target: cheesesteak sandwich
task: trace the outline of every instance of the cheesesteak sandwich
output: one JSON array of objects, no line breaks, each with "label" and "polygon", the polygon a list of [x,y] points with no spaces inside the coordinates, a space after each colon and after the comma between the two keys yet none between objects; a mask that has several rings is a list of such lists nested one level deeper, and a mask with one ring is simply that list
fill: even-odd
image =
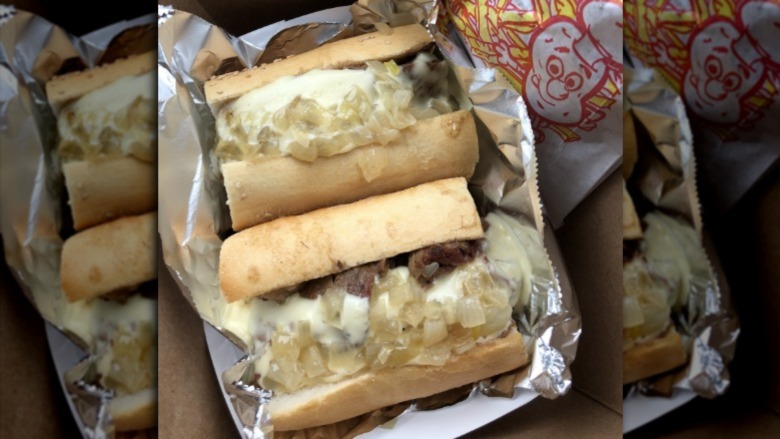
[{"label": "cheesesteak sandwich", "polygon": [[156,129],[155,104],[156,77],[154,69],[156,64],[156,52],[148,52],[94,68],[56,77],[46,84],[47,97],[57,116],[59,143],[57,151],[61,159],[75,229],[79,230],[123,216],[142,214],[156,209]]},{"label": "cheesesteak sandwich", "polygon": [[[680,260],[659,262],[658,253],[657,227],[653,225],[644,233],[630,196],[624,185],[623,198],[623,228],[624,250],[623,279],[624,294],[623,305],[623,382],[628,383],[647,378],[673,369],[686,363],[687,357],[686,351],[671,319],[672,307],[681,305],[679,298],[678,279],[671,275],[685,269]],[[645,219],[651,224],[655,224],[655,217],[661,214],[650,213]],[[666,260],[665,255],[659,259]]]},{"label": "cheesesteak sandwich", "polygon": [[499,211],[480,218],[464,178],[453,178],[426,183],[404,190],[260,224],[230,236],[222,245],[219,268],[220,286],[226,301],[248,300],[251,305],[255,379],[260,386],[273,392],[269,407],[273,429],[287,431],[329,424],[400,402],[425,397],[516,369],[529,362],[524,342],[512,316],[522,313],[534,287],[533,272],[548,263],[535,228]]},{"label": "cheesesteak sandwich", "polygon": [[328,43],[310,51],[255,68],[214,78],[205,83],[205,96],[216,118],[217,145],[215,151],[226,188],[233,229],[237,231],[282,216],[299,214],[320,208],[399,190],[429,181],[472,174],[478,158],[478,146],[475,123],[470,113],[458,109],[458,102],[450,88],[449,67],[433,53],[434,43],[424,26],[410,25]]},{"label": "cheesesteak sandwich", "polygon": [[109,407],[115,429],[119,431],[134,431],[156,426],[157,414],[156,375],[157,305],[155,280],[157,276],[155,249],[156,214],[152,212],[139,216],[125,217],[81,231],[66,240],[62,252],[60,271],[63,292],[70,302],[87,301],[89,306],[73,308],[74,315],[68,315],[69,324],[85,327],[80,333],[92,334],[95,343],[91,352],[95,358],[95,384],[115,392]]}]

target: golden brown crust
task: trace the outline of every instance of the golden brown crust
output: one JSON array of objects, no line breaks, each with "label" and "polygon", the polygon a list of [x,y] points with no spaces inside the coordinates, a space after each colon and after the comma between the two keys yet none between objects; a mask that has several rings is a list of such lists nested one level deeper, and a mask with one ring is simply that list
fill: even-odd
[{"label": "golden brown crust", "polygon": [[157,425],[157,402],[156,389],[147,389],[131,395],[127,395],[114,398],[111,402],[110,408],[113,422],[116,430],[120,432],[136,431],[150,428]]},{"label": "golden brown crust", "polygon": [[[478,145],[473,117],[466,110],[424,120],[402,131],[399,139],[385,146],[374,145],[358,148],[348,153],[326,158],[319,158],[311,163],[284,157],[223,163],[222,168],[233,227],[237,231],[283,216],[299,214],[316,209],[357,200],[375,195],[388,193],[431,181],[458,176],[471,177],[478,158]],[[372,175],[371,166],[382,168],[376,175]]]},{"label": "golden brown crust", "polygon": [[638,239],[642,237],[642,232],[641,225],[632,200],[626,188],[625,179],[623,182],[623,240]]},{"label": "golden brown crust", "polygon": [[75,230],[80,230],[124,216],[142,214],[156,209],[157,202],[156,187],[156,170],[154,164],[146,162],[130,157],[118,157],[114,158],[102,158],[85,161],[73,161],[64,163],[63,168]]},{"label": "golden brown crust", "polygon": [[398,58],[418,51],[433,42],[425,27],[417,24],[394,28],[388,35],[376,32],[325,44],[313,50],[278,61],[250,69],[213,78],[204,84],[206,100],[215,114],[223,104],[240,96],[251,90],[261,87],[281,77],[298,75],[314,69],[338,69],[362,64],[368,59],[383,61]]},{"label": "golden brown crust", "polygon": [[679,334],[672,328],[664,336],[639,344],[623,353],[623,383],[635,382],[673,369],[683,365],[687,362],[687,355]]},{"label": "golden brown crust", "polygon": [[522,337],[514,327],[506,336],[479,345],[463,354],[451,359],[443,366],[407,366],[370,372],[344,382],[326,385],[288,395],[278,395],[271,398],[269,407],[272,425],[276,431],[295,430],[333,423],[400,402],[425,397],[497,375],[517,368],[527,363],[528,358]]},{"label": "golden brown crust", "polygon": [[156,64],[156,51],[152,51],[122,59],[115,62],[53,78],[46,85],[47,97],[56,114],[65,105],[91,91],[95,90],[115,81],[124,76],[137,76],[153,70]]},{"label": "golden brown crust", "polygon": [[220,287],[225,298],[229,302],[250,298],[305,281],[336,273],[355,266],[393,256],[430,245],[450,241],[482,238],[483,234],[480,219],[464,178],[453,178],[424,184],[391,194],[375,196],[352,203],[322,209],[297,216],[285,217],[249,228],[228,238],[222,245],[219,266]]},{"label": "golden brown crust", "polygon": [[132,287],[156,278],[155,236],[156,226],[156,211],[139,216],[126,217],[77,233],[64,242],[60,270],[62,288],[70,302],[99,296],[115,291]]}]

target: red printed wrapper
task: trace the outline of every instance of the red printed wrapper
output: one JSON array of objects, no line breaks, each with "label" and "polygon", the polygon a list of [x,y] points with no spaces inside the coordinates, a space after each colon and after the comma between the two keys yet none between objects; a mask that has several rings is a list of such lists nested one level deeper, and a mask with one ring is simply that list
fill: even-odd
[{"label": "red printed wrapper", "polygon": [[780,149],[777,140],[780,135],[780,105],[778,93],[780,82],[780,3],[776,0],[728,0],[711,2],[678,0],[666,1],[632,1],[625,3],[625,43],[631,55],[659,71],[683,99],[695,131],[695,144],[704,195],[717,209],[727,210],[779,161]]},{"label": "red printed wrapper", "polygon": [[523,96],[533,125],[540,170],[540,188],[547,203],[547,213],[555,225],[560,225],[567,214],[596,186],[620,164],[622,147],[622,58],[623,14],[621,1],[527,0],[453,0],[447,2],[448,18],[471,53],[475,65],[494,67],[501,71]]}]

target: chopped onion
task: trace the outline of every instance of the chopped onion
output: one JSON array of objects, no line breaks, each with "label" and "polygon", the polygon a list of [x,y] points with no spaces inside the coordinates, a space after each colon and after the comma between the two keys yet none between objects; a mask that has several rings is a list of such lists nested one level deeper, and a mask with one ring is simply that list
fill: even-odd
[{"label": "chopped onion", "polygon": [[462,343],[457,345],[453,348],[453,352],[454,352],[459,355],[471,349],[476,346],[476,342],[473,338],[469,338]]},{"label": "chopped onion", "polygon": [[388,35],[392,34],[393,30],[392,29],[387,23],[383,22],[378,22],[374,24],[377,31],[378,32],[383,35]]},{"label": "chopped onion", "polygon": [[446,343],[441,343],[439,344],[425,349],[420,355],[410,361],[408,364],[417,365],[442,366],[446,363],[450,355],[450,346]]},{"label": "chopped onion", "polygon": [[356,373],[366,365],[363,360],[359,355],[359,349],[350,348],[341,351],[337,350],[330,350],[328,357],[328,369],[335,374],[341,374],[350,375]]},{"label": "chopped onion", "polygon": [[310,346],[315,343],[311,330],[311,322],[303,320],[296,323],[297,340],[300,349],[304,349]]},{"label": "chopped onion", "polygon": [[439,269],[440,265],[438,262],[433,262],[424,266],[421,275],[426,279],[432,279],[437,270]]},{"label": "chopped onion", "polygon": [[466,297],[458,302],[457,309],[457,319],[464,328],[472,328],[484,324],[486,321],[485,315],[478,298],[474,297]]},{"label": "chopped onion", "polygon": [[412,327],[416,327],[424,320],[424,315],[423,306],[418,303],[410,303],[403,308],[402,315],[402,320],[406,323]]},{"label": "chopped onion", "polygon": [[301,362],[304,371],[308,377],[315,377],[321,375],[327,371],[324,364],[322,356],[319,350],[316,346],[310,346],[301,353]]},{"label": "chopped onion", "polygon": [[423,330],[423,344],[427,347],[438,343],[446,339],[448,334],[447,330],[447,326],[444,321],[439,319],[440,320],[425,320]]},{"label": "chopped onion", "polygon": [[277,359],[284,357],[294,360],[298,358],[300,351],[296,338],[292,335],[288,333],[280,331],[278,331],[273,334],[271,344],[271,348],[274,358]]},{"label": "chopped onion", "polygon": [[636,297],[623,297],[623,327],[627,328],[641,325],[644,321],[641,307]]}]

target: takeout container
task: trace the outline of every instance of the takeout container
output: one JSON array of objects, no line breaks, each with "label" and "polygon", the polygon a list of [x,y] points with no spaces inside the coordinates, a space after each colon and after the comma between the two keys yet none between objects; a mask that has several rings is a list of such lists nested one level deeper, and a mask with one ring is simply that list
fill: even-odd
[{"label": "takeout container", "polygon": [[67,194],[63,183],[60,164],[56,155],[56,120],[45,96],[45,83],[55,75],[82,69],[149,50],[152,39],[154,18],[151,14],[113,23],[78,37],[67,32],[67,22],[52,23],[42,17],[8,6],[0,6],[0,31],[3,63],[0,67],[0,80],[3,92],[0,112],[3,128],[0,152],[2,173],[2,190],[0,226],[3,236],[4,261],[20,285],[20,289],[46,323],[46,335],[63,397],[81,434],[114,437],[114,425],[109,419],[108,405],[111,398],[111,391],[95,385],[90,367],[94,362],[95,335],[89,330],[89,304],[84,301],[68,303],[61,289],[59,271],[60,257],[63,241],[74,234],[67,210]]},{"label": "takeout container", "polygon": [[[619,431],[619,424],[620,396],[615,386],[610,387],[609,378],[615,371],[603,367],[603,360],[599,367],[596,358],[592,357],[594,362],[589,369],[582,369],[592,372],[591,377],[594,377],[594,383],[590,386],[585,387],[590,389],[590,394],[605,399],[611,408],[607,409],[596,403],[594,407],[593,401],[577,392],[577,396],[573,396],[568,400],[577,401],[572,406],[587,408],[591,414],[595,413],[602,422],[600,425],[602,433],[604,425],[610,425],[617,435]],[[196,384],[200,387],[205,387],[205,390],[209,397],[196,400],[189,391],[186,405],[189,413],[201,413],[202,409],[207,410],[211,413],[215,413],[220,420],[219,425],[224,427],[225,423],[224,420],[227,410],[223,407],[222,402],[226,396],[220,392],[215,392],[214,388],[217,383],[217,379],[221,374],[219,370],[205,370],[202,367],[198,367],[201,379],[215,381],[211,383]],[[161,409],[161,428],[165,431],[177,431],[181,428],[187,428],[180,422],[171,422],[168,427],[164,426],[166,418],[162,413],[166,408],[165,398],[172,398],[176,401],[176,386],[186,381],[188,387],[194,386],[190,378],[174,373],[169,374],[161,370],[160,380],[162,385],[168,389],[161,388],[161,401],[160,405]],[[601,321],[605,320],[614,325],[616,321],[619,327],[620,314],[614,311],[619,309],[620,305],[619,295],[614,294],[610,294],[610,290],[594,287],[588,300],[592,300],[604,302],[611,302],[607,314],[613,316],[610,318],[605,318],[603,311],[597,316],[591,316],[590,323],[595,326]],[[548,226],[545,232],[545,243],[555,266],[559,269],[560,281],[566,288],[569,283],[567,277],[561,268],[565,265],[557,244]],[[214,4],[202,2],[193,5],[193,2],[173,2],[173,7],[177,9],[181,9],[185,11],[190,10],[194,12],[203,14],[208,10],[213,10]],[[211,342],[213,334],[217,332],[210,328],[209,331],[202,339],[200,334],[196,335],[198,340],[193,340],[194,336],[191,332],[185,337],[188,344],[192,341],[192,346],[202,346],[203,341],[207,342],[210,349],[209,354],[213,358],[215,345]],[[619,360],[619,351],[620,341],[618,337],[613,337],[614,345],[604,351],[614,360],[610,362],[610,367],[615,365],[615,361]],[[255,10],[260,11],[262,6],[243,5],[231,11],[234,17],[244,16],[251,13]],[[201,351],[197,357],[193,356],[193,360],[187,362],[187,368],[191,370],[196,368],[195,364],[197,359],[198,364],[206,364],[210,361],[201,347]],[[215,16],[202,15],[206,22],[212,22],[219,26],[223,26],[227,29],[231,28],[231,20],[220,20]],[[588,421],[572,413],[570,418],[568,418],[572,425],[577,425],[581,428],[588,428]],[[610,247],[604,246],[603,252],[611,255],[613,260],[619,260],[620,247],[614,245]],[[559,414],[554,414],[550,413],[549,422],[538,421],[537,428],[550,428],[550,426],[557,422]],[[183,315],[177,316],[173,316],[174,320],[180,317],[182,321],[187,321],[191,331],[194,330],[193,322],[200,322],[197,318],[193,319],[194,312],[187,316]],[[162,341],[163,336],[161,332],[166,331],[162,322],[160,332],[161,330],[160,358],[162,363],[164,357],[168,355]],[[598,247],[603,243],[594,237],[583,237],[580,242],[585,241],[591,243],[592,246]],[[161,39],[165,39],[163,44],[169,45],[176,38],[166,32],[164,36],[161,32]],[[446,417],[447,423],[460,424],[468,425],[468,423],[474,424],[465,419],[459,423],[454,421],[460,417]],[[171,305],[161,305],[160,317],[160,321],[163,322],[168,318],[167,313],[163,310],[168,306],[173,306],[171,300]],[[294,18],[302,13],[307,12],[302,10],[296,10],[293,14],[290,10],[288,15],[283,17],[289,19]],[[483,413],[479,416],[485,416],[486,419],[495,418],[502,413],[495,410],[493,414],[487,413]],[[230,355],[235,355],[235,348],[224,347],[220,353]],[[615,205],[615,209],[612,213],[605,211],[604,217],[615,216],[620,208]],[[219,13],[219,17],[224,17],[231,14],[226,8],[222,8]],[[209,33],[209,38],[220,38],[218,30],[214,30]],[[601,349],[594,344],[601,343],[594,337],[591,342],[591,349]],[[576,232],[571,234],[577,238],[571,238],[572,242],[569,247],[574,248],[574,241],[579,240],[579,236]],[[605,206],[609,203],[605,203],[603,194],[600,198],[600,208]],[[170,325],[169,331],[180,333],[174,325]],[[522,417],[524,409],[521,409],[516,412],[518,417]],[[312,4],[309,10],[315,10],[319,9],[318,5]],[[178,302],[180,305],[188,302],[179,297]],[[555,401],[550,402],[539,402],[538,405],[546,404],[547,405],[553,404]],[[463,433],[469,430],[461,429],[463,430],[452,430],[450,434],[459,431]],[[468,413],[484,412],[477,405],[476,412],[472,411]],[[217,54],[217,60],[225,56],[224,54]],[[198,422],[199,428],[209,428]],[[609,233],[605,228],[602,232],[602,236]],[[174,383],[166,384],[167,379],[172,379]],[[601,332],[609,332],[609,325]],[[172,350],[175,343],[172,340],[170,345]],[[403,417],[397,422],[399,424],[404,422]],[[176,78],[170,77],[164,80],[173,80]],[[584,209],[592,206],[589,202]],[[589,269],[582,268],[581,273]],[[529,403],[532,405],[537,404],[536,401]],[[235,22],[241,21],[238,17]],[[268,22],[274,21],[269,18]],[[217,389],[222,387],[218,384]],[[167,97],[164,99],[168,100],[171,98]],[[186,175],[193,175],[191,172]],[[599,189],[599,192],[606,192]],[[391,433],[392,429],[386,432]],[[170,12],[175,15],[175,11]],[[244,31],[249,30],[244,27]],[[422,415],[428,415],[427,412]],[[382,434],[377,431],[376,434]],[[333,14],[338,15],[334,11]],[[615,235],[619,239],[619,235]],[[616,275],[613,271],[612,275]],[[180,282],[177,278],[176,282]],[[218,61],[216,65],[220,64]],[[213,244],[206,244],[210,246]]]}]

